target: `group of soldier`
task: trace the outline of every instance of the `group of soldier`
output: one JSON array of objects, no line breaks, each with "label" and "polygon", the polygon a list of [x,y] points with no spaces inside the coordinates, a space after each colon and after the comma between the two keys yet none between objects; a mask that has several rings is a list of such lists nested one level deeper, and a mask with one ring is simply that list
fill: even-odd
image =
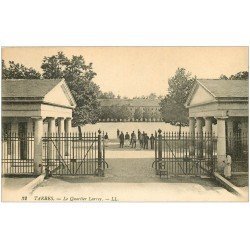
[{"label": "group of soldier", "polygon": [[[136,134],[134,131],[130,134],[127,132],[126,132],[125,136],[124,133],[118,129],[117,130],[117,137],[119,140],[120,144],[120,148],[127,147],[137,148],[136,147],[137,145],[140,145],[140,149],[149,149],[149,140],[150,142],[150,148],[154,150],[154,146],[155,138],[153,134],[149,137],[148,134],[143,131],[142,133],[138,128],[137,137]],[[138,143],[139,141],[139,144]]]}]

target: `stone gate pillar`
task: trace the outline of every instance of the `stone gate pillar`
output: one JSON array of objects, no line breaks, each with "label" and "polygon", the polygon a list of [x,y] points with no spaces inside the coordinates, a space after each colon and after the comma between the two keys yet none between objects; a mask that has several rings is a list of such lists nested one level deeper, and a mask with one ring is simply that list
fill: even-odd
[{"label": "stone gate pillar", "polygon": [[227,133],[226,137],[227,141],[227,154],[231,155],[231,157],[234,150],[234,141],[233,124],[233,120],[232,118],[228,118],[226,122],[227,129]]},{"label": "stone gate pillar", "polygon": [[64,125],[64,119],[63,117],[59,117],[57,120],[58,124],[58,138],[59,140],[57,145],[58,145],[57,159],[58,158],[59,158],[63,156],[64,152],[63,153],[64,149],[64,143],[65,135],[64,131],[65,131],[64,127],[65,123]]},{"label": "stone gate pillar", "polygon": [[189,129],[190,141],[190,145],[189,152],[191,156],[195,155],[195,119],[194,117],[190,117],[189,120]]},{"label": "stone gate pillar", "polygon": [[213,118],[211,117],[206,117],[205,120],[205,136],[206,146],[205,144],[206,148],[206,156],[207,156],[211,159],[213,156],[213,144],[212,139],[213,141],[212,130],[212,124]]},{"label": "stone gate pillar", "polygon": [[203,119],[202,117],[198,117],[196,118],[197,130],[197,143],[198,153],[198,157],[201,158],[203,157]]},{"label": "stone gate pillar", "polygon": [[225,165],[226,157],[226,121],[227,117],[217,117],[217,138],[218,136],[217,145],[217,158],[218,168],[219,170],[223,170]]},{"label": "stone gate pillar", "polygon": [[43,127],[43,119],[42,117],[38,117],[36,118],[32,118],[35,120],[35,124],[34,141],[34,173],[36,174],[40,174],[41,170],[39,167],[40,164],[42,164],[42,145]]},{"label": "stone gate pillar", "polygon": [[67,137],[69,137],[69,133],[71,132],[71,118],[66,118],[65,121],[65,135],[66,139],[65,137],[64,152],[65,156],[68,156],[69,152],[69,143]]},{"label": "stone gate pillar", "polygon": [[48,135],[47,135],[49,140],[47,146],[47,156],[48,164],[50,165],[51,161],[52,163],[52,158],[55,157],[54,153],[56,152],[55,145],[55,135],[56,130],[55,123],[55,118],[53,117],[49,117],[48,119],[47,117],[48,123]]}]

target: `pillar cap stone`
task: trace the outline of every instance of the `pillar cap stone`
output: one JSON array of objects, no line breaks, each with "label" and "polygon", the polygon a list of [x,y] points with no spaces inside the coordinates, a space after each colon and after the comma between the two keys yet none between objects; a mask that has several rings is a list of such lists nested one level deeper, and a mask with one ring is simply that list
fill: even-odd
[{"label": "pillar cap stone", "polygon": [[37,116],[39,117],[30,117],[30,118],[35,120],[44,119],[46,117],[39,116],[41,117]]},{"label": "pillar cap stone", "polygon": [[224,119],[222,120],[227,119],[230,117],[226,116],[218,116],[220,117],[215,117],[215,119]]}]

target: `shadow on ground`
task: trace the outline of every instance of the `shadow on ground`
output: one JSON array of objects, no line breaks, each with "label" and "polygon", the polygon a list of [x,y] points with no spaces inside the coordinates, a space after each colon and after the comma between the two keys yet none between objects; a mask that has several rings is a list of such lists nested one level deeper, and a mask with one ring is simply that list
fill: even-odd
[{"label": "shadow on ground", "polygon": [[244,187],[248,186],[249,182],[248,175],[246,174],[244,175],[232,175],[231,179],[229,181],[233,184],[238,187]]},{"label": "shadow on ground", "polygon": [[205,178],[190,176],[176,177],[172,177],[168,178],[164,177],[160,178],[159,175],[156,175],[155,170],[152,166],[152,159],[134,158],[130,159],[126,158],[119,159],[108,159],[109,168],[105,170],[105,177],[89,176],[55,176],[53,177],[64,181],[70,183],[132,183],[192,183],[199,184],[206,188],[210,189],[212,187],[221,187],[218,183],[211,178]]}]

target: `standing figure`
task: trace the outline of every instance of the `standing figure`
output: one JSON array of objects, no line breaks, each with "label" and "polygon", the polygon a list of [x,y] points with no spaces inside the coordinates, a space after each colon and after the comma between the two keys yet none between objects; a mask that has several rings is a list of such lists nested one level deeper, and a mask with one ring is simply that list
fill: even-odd
[{"label": "standing figure", "polygon": [[120,132],[118,128],[117,131],[117,138],[119,138]]},{"label": "standing figure", "polygon": [[151,134],[150,141],[151,149],[154,149],[154,146],[155,138],[153,134]]},{"label": "standing figure", "polygon": [[126,132],[125,137],[125,147],[128,147],[130,142],[130,134],[129,136],[128,132]]},{"label": "standing figure", "polygon": [[108,145],[109,139],[107,131],[106,134],[104,136],[104,146],[107,147]]},{"label": "standing figure", "polygon": [[133,131],[130,136],[130,145],[132,145],[132,139],[134,131]]},{"label": "standing figure", "polygon": [[138,141],[140,139],[141,135],[141,133],[139,129],[138,130]]},{"label": "standing figure", "polygon": [[230,155],[227,155],[226,159],[226,163],[224,169],[224,176],[228,179],[232,178],[231,177],[231,166],[232,162],[231,157]]},{"label": "standing figure", "polygon": [[119,136],[120,142],[120,148],[123,148],[124,144],[124,135],[122,131],[121,132]]},{"label": "standing figure", "polygon": [[145,149],[145,138],[146,134],[143,130],[142,134],[141,143],[141,147]]},{"label": "standing figure", "polygon": [[142,133],[140,133],[140,137],[139,135],[138,139],[140,147],[141,150],[143,148],[142,143],[142,136],[143,138]]},{"label": "standing figure", "polygon": [[148,145],[149,137],[147,134],[148,133],[145,133],[144,138],[144,149],[148,149]]},{"label": "standing figure", "polygon": [[136,133],[135,135],[134,130],[131,135],[132,147],[132,148],[136,148]]},{"label": "standing figure", "polygon": [[144,148],[144,142],[145,132],[143,131],[142,135],[141,133],[140,144],[141,148]]}]

